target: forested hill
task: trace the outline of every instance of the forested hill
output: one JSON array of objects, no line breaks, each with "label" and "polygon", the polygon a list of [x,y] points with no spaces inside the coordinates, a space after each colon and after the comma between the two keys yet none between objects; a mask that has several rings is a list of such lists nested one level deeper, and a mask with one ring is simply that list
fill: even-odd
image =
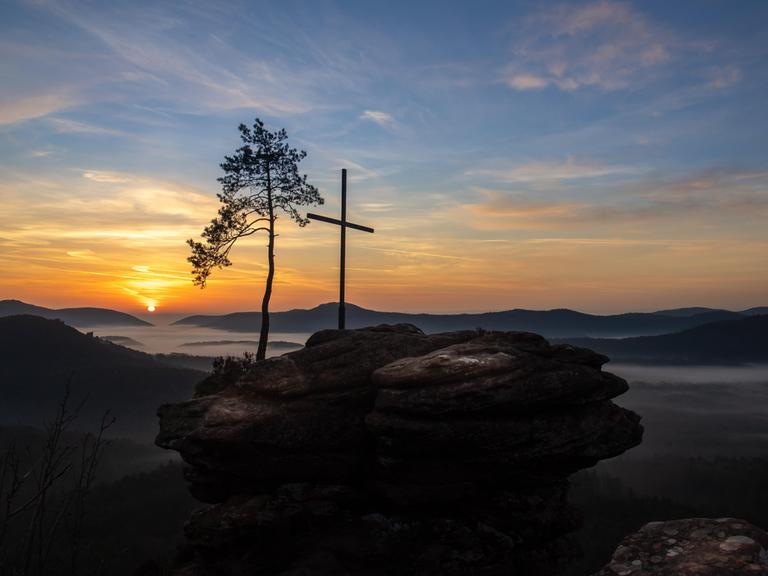
[{"label": "forested hill", "polygon": [[97,417],[106,409],[111,409],[118,419],[113,431],[144,440],[152,438],[156,432],[156,411],[159,404],[190,398],[195,383],[205,376],[204,372],[168,365],[150,356],[80,332],[62,322],[29,315],[0,317],[0,424],[39,425],[50,418],[63,394],[67,380],[71,382],[73,401],[88,397],[79,425],[92,428]]},{"label": "forested hill", "polygon": [[566,339],[569,343],[591,349],[609,356],[612,361],[641,363],[696,364],[768,363],[768,315],[755,315],[738,319],[710,323],[675,333],[656,336],[615,339],[573,338]]},{"label": "forested hill", "polygon": [[30,304],[17,300],[1,300],[0,305],[0,317],[28,314],[50,319],[59,319],[71,325],[81,327],[106,326],[151,326],[151,324],[134,316],[121,312],[109,309],[91,307],[54,309],[47,308]]}]

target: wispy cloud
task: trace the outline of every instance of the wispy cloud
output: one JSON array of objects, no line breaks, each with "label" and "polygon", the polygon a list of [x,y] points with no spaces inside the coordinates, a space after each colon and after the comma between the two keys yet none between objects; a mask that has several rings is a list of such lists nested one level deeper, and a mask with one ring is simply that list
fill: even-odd
[{"label": "wispy cloud", "polygon": [[727,64],[729,65],[718,66],[711,68],[708,75],[710,79],[708,85],[713,88],[720,89],[726,88],[738,83],[742,80],[743,74],[740,68],[732,64]]},{"label": "wispy cloud", "polygon": [[395,209],[395,205],[391,203],[372,203],[360,203],[358,206],[358,210],[365,212],[387,212],[391,211]]},{"label": "wispy cloud", "polygon": [[27,177],[21,177],[1,187],[3,198],[2,226],[14,229],[16,239],[25,236],[44,238],[53,241],[63,238],[110,238],[116,241],[156,238],[159,244],[176,243],[183,245],[185,239],[197,233],[217,211],[218,203],[214,195],[180,182],[128,172],[83,170],[76,179],[63,176],[55,180],[44,180]]},{"label": "wispy cloud", "polygon": [[117,136],[125,134],[118,130],[111,129],[98,126],[84,122],[63,118],[58,118],[55,117],[46,119],[57,133],[79,133],[100,135]]},{"label": "wispy cloud", "polygon": [[[109,49],[112,61],[107,76],[111,81],[152,87],[153,94],[162,94],[196,108],[219,109],[254,108],[268,113],[285,114],[304,112],[312,106],[306,99],[306,90],[297,76],[282,73],[271,64],[242,53],[212,34],[205,34],[193,43],[181,42],[178,36],[190,33],[188,22],[161,9],[126,10],[124,6],[115,5],[112,9],[90,10],[75,5],[49,4],[48,8],[54,13],[99,40]],[[199,18],[211,20],[214,11],[208,12],[197,12]]]},{"label": "wispy cloud", "polygon": [[672,59],[675,41],[670,33],[627,3],[610,0],[600,0],[585,4],[566,4],[544,9],[526,19],[513,52],[512,60],[502,72],[503,80],[514,90],[533,90],[553,86],[561,90],[570,91],[591,87],[609,91],[623,89],[645,81],[655,69]]},{"label": "wispy cloud", "polygon": [[[137,9],[118,3],[96,10],[73,4],[47,4],[52,12],[100,41],[109,51],[111,65],[108,74],[113,83],[122,83],[129,90],[131,85],[148,87],[154,95],[175,102],[177,110],[184,105],[190,112],[250,109],[277,116],[286,116],[338,105],[326,97],[330,90],[342,86],[352,93],[357,93],[357,82],[369,75],[374,66],[363,58],[361,51],[333,42],[325,42],[301,29],[295,20],[277,18],[269,11],[254,15],[233,6],[180,5],[172,10],[161,6],[144,7]],[[259,39],[256,49],[242,50],[240,42],[232,41],[233,19]],[[291,42],[284,40],[290,28]]]},{"label": "wispy cloud", "polygon": [[79,102],[78,98],[68,91],[52,92],[47,94],[29,95],[18,97],[0,99],[0,124],[12,124],[31,119],[42,117],[65,109],[75,105]]},{"label": "wispy cloud", "polygon": [[642,170],[635,167],[619,165],[611,165],[576,161],[572,158],[568,158],[565,162],[559,162],[547,161],[526,163],[509,168],[469,170],[464,175],[482,177],[497,181],[511,183],[525,183],[574,180],[581,179],[599,178],[624,174],[638,173]]},{"label": "wispy cloud", "polygon": [[667,247],[672,245],[681,246],[694,246],[698,243],[689,241],[682,242],[676,239],[665,238],[661,239],[647,239],[612,237],[605,238],[587,237],[546,237],[544,238],[530,238],[522,241],[523,244],[542,245],[592,246],[601,247]]},{"label": "wispy cloud", "polygon": [[478,189],[483,201],[462,204],[454,208],[454,218],[467,222],[473,227],[484,230],[525,229],[554,230],[588,228],[612,228],[628,225],[642,225],[655,232],[664,222],[671,223],[685,217],[685,223],[677,225],[678,231],[688,228],[693,229],[705,222],[726,225],[726,219],[743,217],[753,219],[768,215],[768,173],[721,170],[665,182],[644,181],[629,183],[619,187],[622,193],[595,201],[554,200],[544,201],[523,198],[496,190]]},{"label": "wispy cloud", "polygon": [[366,110],[358,117],[361,119],[370,121],[375,123],[383,127],[391,127],[394,123],[394,119],[392,115],[386,112],[373,110]]},{"label": "wispy cloud", "polygon": [[[349,169],[349,180],[352,182],[359,182],[379,178],[381,173],[360,163],[352,160],[348,157],[341,157],[333,156],[333,151],[323,151],[328,158],[332,165],[340,167],[345,167]],[[338,183],[338,173],[334,169],[333,173],[329,173],[327,179],[315,178],[316,181],[324,180],[328,182]]]},{"label": "wispy cloud", "polygon": [[54,155],[57,151],[51,148],[47,148],[43,149],[34,149],[29,152],[30,156],[34,158],[43,158],[48,157]]},{"label": "wispy cloud", "polygon": [[517,90],[531,90],[545,88],[550,84],[550,80],[546,77],[528,73],[524,73],[510,72],[506,77],[506,81],[509,85],[511,87]]},{"label": "wispy cloud", "polygon": [[83,249],[81,250],[70,250],[66,251],[67,255],[73,258],[85,260],[100,260],[94,251],[90,249]]},{"label": "wispy cloud", "polygon": [[82,173],[83,178],[96,182],[103,183],[120,184],[135,181],[135,177],[124,173],[114,172],[99,170],[87,170]]}]

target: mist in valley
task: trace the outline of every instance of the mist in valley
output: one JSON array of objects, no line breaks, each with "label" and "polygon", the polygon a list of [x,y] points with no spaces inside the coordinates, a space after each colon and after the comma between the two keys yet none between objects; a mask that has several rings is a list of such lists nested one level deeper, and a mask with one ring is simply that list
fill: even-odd
[{"label": "mist in valley", "polygon": [[[245,352],[253,352],[257,347],[259,336],[258,328],[251,332],[240,332],[234,333],[201,326],[187,325],[174,325],[173,322],[180,319],[179,315],[146,315],[142,316],[154,326],[99,326],[80,329],[90,331],[96,336],[112,339],[116,336],[129,339],[124,341],[112,340],[118,343],[149,354],[185,354],[203,356],[241,355]],[[289,333],[271,332],[270,342],[292,343],[301,348],[311,333]],[[272,356],[284,353],[285,349],[274,347],[268,350],[268,355]]]},{"label": "mist in valley", "polygon": [[726,366],[647,366],[614,364],[610,363],[603,368],[624,378],[630,383],[630,390],[615,401],[621,405],[635,411],[642,416],[645,429],[643,444],[622,457],[635,458],[659,454],[676,454],[688,456],[759,456],[765,453],[765,442],[768,437],[768,365]]},{"label": "mist in valley", "polygon": [[639,529],[645,522],[691,517],[740,517],[762,526],[768,524],[768,499],[763,492],[768,479],[768,455],[765,449],[768,438],[768,365],[716,366],[670,366],[609,363],[603,369],[626,378],[630,390],[613,401],[640,414],[644,428],[643,442],[631,450],[572,476],[571,502],[583,513],[584,525],[576,535],[586,555],[568,573],[575,576],[595,570],[619,543],[623,535]]}]

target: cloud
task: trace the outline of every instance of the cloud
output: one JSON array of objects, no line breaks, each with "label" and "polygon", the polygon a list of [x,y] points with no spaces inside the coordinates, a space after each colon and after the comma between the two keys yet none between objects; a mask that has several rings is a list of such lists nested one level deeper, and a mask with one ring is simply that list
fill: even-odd
[{"label": "cloud", "polygon": [[[349,175],[348,177],[351,182],[361,182],[366,180],[379,178],[382,175],[377,171],[369,168],[348,158],[334,158],[334,165],[346,167],[349,169]],[[334,173],[332,180],[335,184],[338,180],[338,175]]]},{"label": "cloud", "polygon": [[600,0],[586,4],[564,4],[543,10],[532,15],[524,23],[511,61],[502,72],[502,80],[515,90],[534,90],[552,86],[565,91],[573,91],[588,87],[609,91],[624,89],[644,82],[660,66],[670,60],[675,42],[669,33],[626,3],[609,0]]},{"label": "cloud", "polygon": [[82,176],[87,179],[91,180],[95,182],[117,184],[126,183],[135,181],[135,177],[124,173],[95,170],[91,170],[83,172]]},{"label": "cloud", "polygon": [[723,89],[738,83],[742,80],[743,76],[741,69],[733,65],[725,65],[710,69],[709,74],[710,80],[708,85],[712,88],[719,89]]},{"label": "cloud", "polygon": [[365,110],[359,117],[360,119],[367,120],[371,121],[383,127],[388,127],[394,125],[394,118],[388,113],[381,111]]},{"label": "cloud", "polygon": [[511,87],[517,90],[528,90],[544,88],[549,85],[549,80],[544,77],[526,73],[517,73],[511,72],[506,81]]},{"label": "cloud", "polygon": [[611,247],[651,247],[655,246],[660,247],[668,247],[670,244],[694,246],[697,242],[684,242],[674,241],[667,238],[661,239],[647,239],[611,237],[606,238],[598,237],[547,237],[545,238],[530,238],[522,241],[523,244],[540,245],[553,245],[561,244],[571,246],[588,246]]},{"label": "cloud", "polygon": [[[193,113],[249,108],[276,115],[284,115],[305,112],[313,107],[309,93],[312,87],[311,75],[304,70],[277,69],[279,64],[263,62],[229,44],[215,40],[213,35],[202,33],[192,41],[185,41],[196,20],[185,20],[181,14],[170,15],[159,8],[133,9],[119,3],[112,3],[104,10],[89,10],[84,6],[68,3],[41,3],[39,7],[48,9],[51,13],[84,32],[78,41],[91,45],[89,56],[75,50],[51,55],[41,54],[33,40],[18,48],[17,62],[44,78],[50,87],[60,75],[70,86],[52,88],[46,94],[37,94],[23,87],[26,82],[19,82],[12,97],[0,98],[0,124],[9,124],[44,116],[90,102],[111,101],[124,102],[132,97],[145,98],[150,94],[153,100],[175,102],[175,110]],[[52,125],[58,133],[120,134],[116,131],[58,118]],[[51,71],[47,68],[53,60],[59,62],[62,69]],[[15,76],[23,79],[28,71],[18,72]],[[212,17],[201,12],[200,20]],[[101,46],[94,50],[94,38]]]},{"label": "cloud", "polygon": [[[79,194],[61,200],[60,208],[65,211],[69,209],[84,214],[98,214],[100,222],[107,213],[114,222],[140,224],[153,222],[166,223],[171,231],[178,225],[185,229],[192,222],[204,223],[214,215],[219,204],[215,197],[193,187],[169,180],[124,172],[89,170],[82,173],[83,178],[92,182],[96,187],[94,191],[81,190]],[[87,198],[95,191],[98,198]]]},{"label": "cloud", "polygon": [[581,163],[570,158],[563,162],[531,162],[507,169],[484,169],[467,171],[465,175],[482,177],[497,181],[511,183],[532,183],[546,181],[558,181],[597,178],[625,174],[638,173],[639,169],[630,166],[616,165],[608,165],[592,163]]},{"label": "cloud", "polygon": [[663,223],[674,224],[679,231],[689,228],[693,229],[705,222],[710,226],[726,225],[728,218],[739,218],[742,226],[746,226],[749,219],[768,217],[768,172],[728,170],[707,172],[671,181],[662,182],[648,181],[627,183],[614,189],[612,197],[591,202],[568,200],[533,201],[496,190],[477,188],[482,201],[461,204],[449,210],[453,219],[468,222],[471,227],[482,230],[502,230],[525,229],[556,230],[585,228],[589,230],[634,225],[640,226],[639,230],[654,233]]},{"label": "cloud", "polygon": [[70,250],[65,253],[69,256],[77,259],[88,260],[98,260],[99,258],[93,250],[87,249],[80,250]]},{"label": "cloud", "polygon": [[[250,108],[278,116],[304,113],[321,105],[318,93],[332,83],[337,86],[350,84],[344,77],[353,76],[351,67],[345,71],[334,69],[342,57],[311,50],[312,59],[291,60],[290,54],[282,50],[275,54],[267,48],[277,45],[285,50],[296,49],[295,45],[280,46],[281,26],[290,26],[295,44],[305,48],[308,41],[295,31],[295,23],[281,22],[275,30],[259,30],[264,50],[245,52],[228,39],[232,32],[231,18],[240,18],[243,26],[250,15],[240,13],[233,7],[210,9],[188,6],[170,10],[160,7],[134,9],[116,3],[106,10],[88,10],[75,4],[49,4],[49,10],[97,39],[107,48],[111,67],[106,76],[126,89],[144,86],[149,87],[155,96],[172,100],[192,111]],[[267,21],[253,22],[251,28],[269,28]],[[196,34],[194,41],[189,41],[189,34]]]},{"label": "cloud", "polygon": [[386,212],[391,211],[395,209],[395,205],[391,203],[360,203],[358,206],[358,210],[366,212]]},{"label": "cloud", "polygon": [[30,151],[30,155],[34,158],[41,158],[48,157],[55,154],[57,152],[53,149],[35,149]]},{"label": "cloud", "polygon": [[50,118],[48,121],[56,132],[61,133],[82,133],[104,135],[123,135],[124,133],[120,131],[101,127],[86,123],[63,118]]},{"label": "cloud", "polygon": [[432,258],[452,260],[469,261],[473,261],[473,258],[469,257],[451,255],[429,252],[388,248],[383,248],[364,246],[359,248],[359,249],[383,252],[389,255],[393,255],[404,256],[410,258]]},{"label": "cloud", "polygon": [[501,192],[488,190],[484,190],[481,194],[485,197],[483,202],[462,204],[456,212],[456,216],[468,222],[474,228],[484,230],[523,229],[547,229],[552,227],[559,228],[571,221],[588,208],[587,204],[568,202],[533,202],[514,199]]},{"label": "cloud", "polygon": [[43,94],[0,100],[0,124],[12,124],[45,116],[76,105],[79,101],[74,96],[66,92],[55,92],[48,94]]},{"label": "cloud", "polygon": [[0,192],[4,201],[0,224],[13,232],[11,236],[16,239],[37,237],[55,243],[69,239],[113,239],[117,245],[127,242],[155,239],[164,245],[175,243],[182,245],[187,238],[199,234],[203,227],[216,213],[218,202],[214,194],[180,182],[133,173],[87,170],[74,179],[65,174],[50,183],[33,177],[18,177],[15,182],[1,185]]}]

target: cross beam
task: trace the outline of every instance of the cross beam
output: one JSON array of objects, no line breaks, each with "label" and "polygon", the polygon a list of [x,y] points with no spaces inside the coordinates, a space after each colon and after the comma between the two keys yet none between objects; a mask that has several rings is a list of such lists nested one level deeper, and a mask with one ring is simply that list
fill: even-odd
[{"label": "cross beam", "polygon": [[346,221],[346,194],[347,170],[342,168],[341,205],[341,220],[311,213],[307,213],[307,218],[337,225],[340,227],[340,286],[338,328],[341,330],[345,329],[345,267],[346,245],[346,228],[351,228],[370,233],[374,233],[374,229],[372,228],[352,223]]},{"label": "cross beam", "polygon": [[[315,214],[313,213],[308,213],[307,216],[308,218],[329,223],[341,226],[343,221],[337,219]],[[345,222],[345,227],[352,228],[366,232],[374,233],[374,229],[369,227],[356,224],[349,222]]]}]

